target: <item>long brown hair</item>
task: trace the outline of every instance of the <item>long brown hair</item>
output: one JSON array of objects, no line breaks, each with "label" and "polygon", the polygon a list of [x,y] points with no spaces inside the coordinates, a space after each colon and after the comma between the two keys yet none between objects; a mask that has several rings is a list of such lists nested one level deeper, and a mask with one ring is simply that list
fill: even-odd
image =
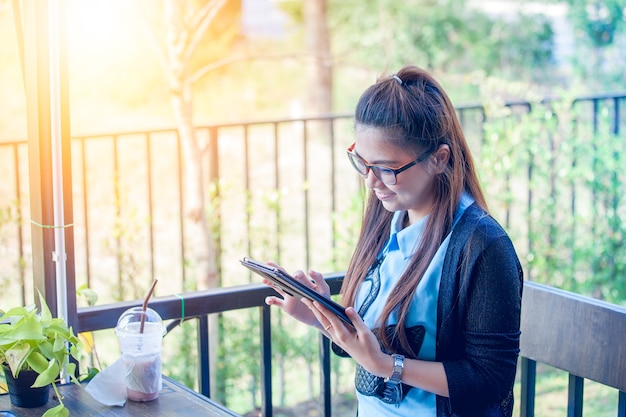
[{"label": "long brown hair", "polygon": [[[450,147],[450,154],[448,163],[443,172],[435,177],[435,201],[427,222],[423,238],[407,268],[391,293],[377,324],[383,346],[390,351],[391,339],[398,338],[403,348],[415,356],[409,345],[403,325],[397,326],[393,335],[386,332],[386,324],[392,312],[397,311],[399,325],[405,321],[417,286],[440,245],[451,230],[454,216],[463,192],[467,191],[481,208],[488,210],[475,170],[471,154],[450,99],[435,79],[427,72],[417,67],[406,66],[393,76],[382,77],[364,92],[357,105],[355,115],[355,127],[371,127],[385,130],[390,141],[412,153],[416,157],[424,152],[433,152],[445,143]],[[366,204],[359,239],[347,271],[341,290],[344,305],[353,305],[360,285],[388,238],[393,213],[386,210],[370,189]]]}]

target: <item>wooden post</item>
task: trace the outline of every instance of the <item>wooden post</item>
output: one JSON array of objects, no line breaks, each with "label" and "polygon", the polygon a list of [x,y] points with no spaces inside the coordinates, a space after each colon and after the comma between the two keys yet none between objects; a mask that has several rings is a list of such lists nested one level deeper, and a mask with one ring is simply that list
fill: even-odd
[{"label": "wooden post", "polygon": [[[53,315],[58,316],[59,308],[57,300],[56,265],[53,258],[55,249],[55,229],[59,227],[54,225],[53,172],[52,138],[54,126],[58,126],[61,133],[62,178],[64,193],[63,203],[65,245],[65,254],[58,254],[59,259],[66,262],[68,323],[72,325],[77,324],[73,235],[72,223],[73,217],[70,146],[69,97],[65,26],[64,21],[66,2],[62,0],[55,2],[32,0],[24,0],[22,4],[23,28],[23,43],[21,47],[24,58],[24,76],[27,104],[31,225],[33,262],[33,278],[35,287],[44,295]],[[50,30],[50,12],[56,12],[60,19],[58,41],[57,45],[51,45]],[[51,80],[51,52],[57,54],[59,79]],[[59,101],[53,101],[52,86],[58,91]]]}]

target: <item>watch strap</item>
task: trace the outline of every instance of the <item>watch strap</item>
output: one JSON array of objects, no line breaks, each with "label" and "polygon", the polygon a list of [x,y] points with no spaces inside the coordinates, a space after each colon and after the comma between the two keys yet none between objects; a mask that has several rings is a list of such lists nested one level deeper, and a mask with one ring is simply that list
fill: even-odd
[{"label": "watch strap", "polygon": [[397,384],[401,382],[402,375],[404,367],[404,362],[405,356],[398,354],[393,354],[392,356],[394,360],[393,370],[391,376],[385,379],[385,381]]}]

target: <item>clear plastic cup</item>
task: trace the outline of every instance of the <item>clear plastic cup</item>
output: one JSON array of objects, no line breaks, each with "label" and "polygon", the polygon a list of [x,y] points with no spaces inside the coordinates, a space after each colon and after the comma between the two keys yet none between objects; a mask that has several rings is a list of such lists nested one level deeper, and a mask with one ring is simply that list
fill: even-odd
[{"label": "clear plastic cup", "polygon": [[[162,346],[162,340],[165,333],[165,329],[160,315],[148,307],[144,313],[141,307],[133,307],[122,314],[119,319],[115,330],[119,343],[126,372],[125,377],[128,399],[135,401],[150,401],[157,398],[162,387],[162,364],[161,360]],[[140,332],[142,316],[146,316],[142,327],[144,333]]]}]

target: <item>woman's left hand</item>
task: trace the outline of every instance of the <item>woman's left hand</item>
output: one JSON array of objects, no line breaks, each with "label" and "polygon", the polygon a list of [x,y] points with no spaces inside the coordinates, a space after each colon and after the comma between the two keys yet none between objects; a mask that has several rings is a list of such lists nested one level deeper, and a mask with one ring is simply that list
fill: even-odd
[{"label": "woman's left hand", "polygon": [[385,377],[390,375],[393,365],[393,359],[381,350],[379,342],[374,334],[363,321],[353,307],[346,308],[346,314],[350,319],[356,331],[345,324],[333,313],[317,302],[312,302],[302,299],[311,309],[324,329],[323,332],[336,344],[344,350],[358,363],[369,372],[378,376]]}]

